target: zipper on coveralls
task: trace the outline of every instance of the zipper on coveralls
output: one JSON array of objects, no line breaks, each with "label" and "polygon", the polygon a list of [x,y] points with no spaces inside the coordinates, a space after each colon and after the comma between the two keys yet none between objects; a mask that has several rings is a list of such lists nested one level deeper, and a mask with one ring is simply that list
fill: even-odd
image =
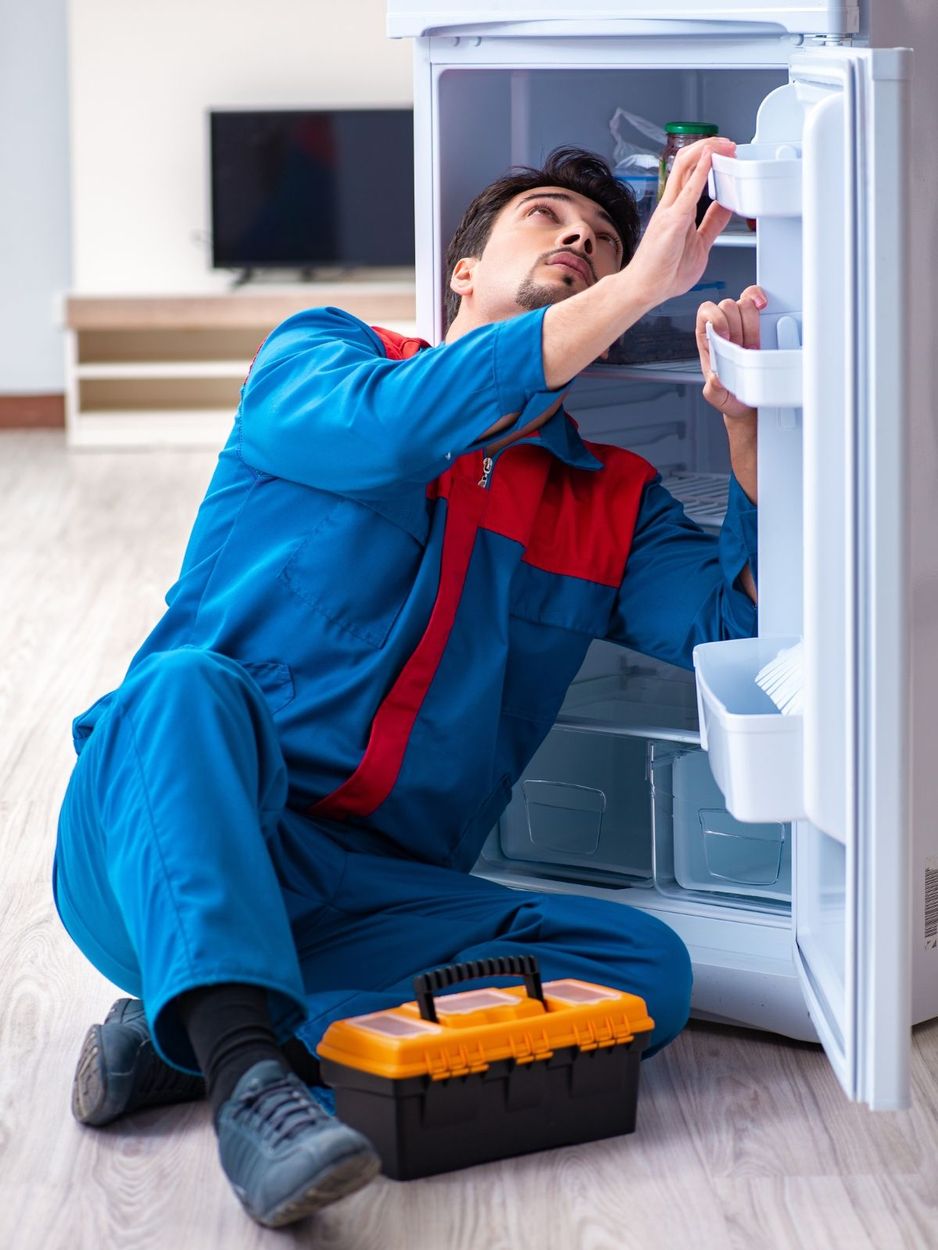
[{"label": "zipper on coveralls", "polygon": [[482,476],[477,485],[483,489],[488,489],[493,465],[493,457],[487,456],[483,453],[482,466]]}]

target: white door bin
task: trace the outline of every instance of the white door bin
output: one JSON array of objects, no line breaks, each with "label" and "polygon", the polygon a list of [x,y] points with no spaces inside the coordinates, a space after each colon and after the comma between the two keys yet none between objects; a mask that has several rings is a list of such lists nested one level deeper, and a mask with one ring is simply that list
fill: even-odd
[{"label": "white door bin", "polygon": [[722,205],[747,218],[800,216],[802,209],[802,173],[801,152],[799,144],[738,144],[734,158],[713,153],[710,177],[710,196]]},{"label": "white door bin", "polygon": [[783,649],[799,641],[789,637],[766,637],[701,644],[694,648],[693,656],[696,672],[701,745],[709,753],[711,770],[725,798],[728,811],[741,822],[790,821],[804,816],[803,785],[803,732],[801,715],[782,715],[755,680],[757,673]]},{"label": "white door bin", "polygon": [[[759,349],[739,346],[716,334],[711,323],[706,326],[712,368],[725,388],[744,403],[757,408],[797,408],[803,405],[803,383],[802,352],[800,347],[769,348]],[[797,341],[798,331],[794,318],[789,316],[779,321],[779,334],[782,341]]]}]

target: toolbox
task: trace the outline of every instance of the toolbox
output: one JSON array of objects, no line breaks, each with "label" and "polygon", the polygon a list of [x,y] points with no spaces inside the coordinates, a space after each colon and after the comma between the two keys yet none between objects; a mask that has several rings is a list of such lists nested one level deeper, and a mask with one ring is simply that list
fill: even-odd
[{"label": "toolbox", "polygon": [[[422,974],[413,981],[416,1000],[387,1010],[333,1022],[318,1047],[323,1079],[335,1090],[337,1116],[369,1137],[382,1159],[384,1174],[396,1179],[412,1179],[518,1154],[629,1133],[635,1129],[640,1057],[654,1024],[641,997],[573,978],[542,983],[534,956],[509,956],[451,965]],[[437,996],[443,990],[472,979],[518,976],[524,979],[525,987],[479,988]]]}]

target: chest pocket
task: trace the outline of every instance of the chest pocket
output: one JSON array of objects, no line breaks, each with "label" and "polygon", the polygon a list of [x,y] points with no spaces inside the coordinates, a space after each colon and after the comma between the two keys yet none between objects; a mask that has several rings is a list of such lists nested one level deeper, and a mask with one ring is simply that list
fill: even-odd
[{"label": "chest pocket", "polygon": [[337,496],[313,530],[299,542],[279,577],[293,595],[344,631],[374,648],[382,647],[413,587],[423,558],[429,530],[427,503],[422,491],[418,497],[361,502]]}]

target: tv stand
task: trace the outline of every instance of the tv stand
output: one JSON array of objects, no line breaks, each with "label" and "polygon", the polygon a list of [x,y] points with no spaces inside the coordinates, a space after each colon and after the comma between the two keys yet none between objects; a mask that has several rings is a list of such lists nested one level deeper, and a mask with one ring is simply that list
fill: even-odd
[{"label": "tv stand", "polygon": [[312,306],[335,305],[370,323],[414,334],[415,296],[412,273],[402,280],[356,278],[348,281],[309,281],[275,286],[252,282],[224,293],[93,296],[73,294],[67,299],[66,431],[69,445],[78,448],[162,447],[221,447],[230,432],[242,385],[258,347],[273,328],[289,316]]},{"label": "tv stand", "polygon": [[[235,290],[248,285],[263,286],[290,286],[311,284],[360,283],[368,280],[368,275],[377,271],[359,270],[352,267],[333,267],[305,266],[288,269],[272,269],[249,266],[233,273],[230,289]],[[404,270],[387,271],[401,277],[381,280],[406,281],[412,271]]]}]

